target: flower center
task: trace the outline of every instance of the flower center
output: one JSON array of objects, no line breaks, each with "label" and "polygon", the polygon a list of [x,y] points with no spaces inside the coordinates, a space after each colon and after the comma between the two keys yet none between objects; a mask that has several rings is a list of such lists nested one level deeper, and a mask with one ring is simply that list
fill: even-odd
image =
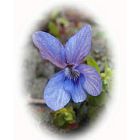
[{"label": "flower center", "polygon": [[75,69],[72,67],[66,67],[65,69],[65,73],[66,77],[70,78],[68,79],[74,80],[74,81],[78,79],[80,75],[79,71]]}]

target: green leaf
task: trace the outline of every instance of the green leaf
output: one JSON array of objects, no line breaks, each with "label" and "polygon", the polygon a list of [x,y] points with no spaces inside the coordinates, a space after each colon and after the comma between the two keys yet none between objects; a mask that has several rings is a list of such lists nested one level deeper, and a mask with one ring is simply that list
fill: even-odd
[{"label": "green leaf", "polygon": [[97,115],[98,111],[97,112],[97,107],[91,106],[88,108],[88,116],[90,119],[94,119]]},{"label": "green leaf", "polygon": [[112,78],[112,70],[106,63],[105,68],[105,70],[102,74],[101,72],[101,77],[103,81],[103,83],[107,84],[109,81],[110,83],[110,81]]},{"label": "green leaf", "polygon": [[75,113],[72,107],[66,107],[57,111],[53,112],[53,121],[56,126],[63,128],[67,126],[69,124],[74,123],[76,118]]},{"label": "green leaf", "polygon": [[113,71],[112,70],[106,62],[105,66],[105,70],[102,74],[101,72],[101,76],[103,85],[103,91],[102,89],[103,93],[111,93],[109,91],[111,90],[112,86],[112,77]]},{"label": "green leaf", "polygon": [[64,26],[68,26],[69,25],[69,21],[65,18],[63,17],[61,17],[57,19],[59,23],[63,24]]},{"label": "green leaf", "polygon": [[57,37],[61,37],[60,36],[59,30],[55,23],[51,22],[49,22],[48,26],[50,33]]},{"label": "green leaf", "polygon": [[73,119],[73,115],[70,113],[69,112],[65,112],[64,117],[65,120],[68,121],[72,121]]},{"label": "green leaf", "polygon": [[88,65],[94,67],[97,71],[100,75],[100,69],[98,65],[94,59],[90,56],[87,56],[85,59]]},{"label": "green leaf", "polygon": [[108,98],[107,94],[104,92],[103,92],[98,96],[90,96],[89,94],[88,99],[89,100],[87,100],[89,104],[89,105],[94,106],[101,106],[105,105],[106,102]]},{"label": "green leaf", "polygon": [[65,120],[62,114],[60,114],[54,119],[54,123],[56,126],[63,127],[65,123]]}]

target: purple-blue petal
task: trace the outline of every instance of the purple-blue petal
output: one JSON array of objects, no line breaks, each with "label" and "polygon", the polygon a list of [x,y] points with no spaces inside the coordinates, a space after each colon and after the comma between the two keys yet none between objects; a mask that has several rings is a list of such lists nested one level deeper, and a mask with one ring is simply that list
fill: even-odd
[{"label": "purple-blue petal", "polygon": [[70,95],[64,88],[64,80],[65,78],[64,73],[65,72],[61,71],[60,72],[55,74],[49,81],[46,87],[45,86],[44,95],[44,99],[46,103],[48,106],[49,107],[53,110],[55,111],[60,109],[64,107],[70,100]]},{"label": "purple-blue petal", "polygon": [[84,58],[85,57],[87,56],[91,48],[92,36],[91,26],[89,25],[85,25],[82,29],[69,39],[65,46],[66,50],[66,57],[67,63],[71,64],[75,64],[76,65],[81,63]]},{"label": "purple-blue petal", "polygon": [[46,59],[50,61],[57,66],[61,68],[64,68],[66,66],[65,59],[65,50],[63,46],[60,41],[53,36],[48,33],[42,31],[38,31],[33,34],[33,41],[35,45],[39,50],[42,57],[42,58],[46,60]]},{"label": "purple-blue petal", "polygon": [[83,74],[85,78],[85,83],[84,81],[83,87],[87,92],[89,94],[93,96],[97,96],[100,95],[100,94],[102,90],[102,81],[100,76],[96,70],[92,67],[84,64],[79,65],[76,69],[77,69]]},{"label": "purple-blue petal", "polygon": [[87,96],[82,86],[83,80],[84,82],[84,77],[81,75],[77,81],[75,81],[68,79],[65,80],[65,87],[64,85],[65,90],[71,94],[71,97],[72,99],[75,103],[82,102],[85,100],[86,100]]}]

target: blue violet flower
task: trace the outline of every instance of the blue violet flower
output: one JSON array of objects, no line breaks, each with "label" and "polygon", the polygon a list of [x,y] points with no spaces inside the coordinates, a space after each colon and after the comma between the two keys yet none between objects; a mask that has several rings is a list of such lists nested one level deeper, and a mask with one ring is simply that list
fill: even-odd
[{"label": "blue violet flower", "polygon": [[48,60],[58,67],[63,69],[62,70],[54,75],[49,81],[44,90],[44,98],[45,102],[48,106],[50,108],[55,111],[60,109],[64,107],[70,100],[71,99],[76,103],[85,101],[87,97],[87,93],[93,96],[97,96],[101,93],[102,87],[102,83],[101,78],[97,71],[92,67],[82,63],[84,59],[89,53],[92,45],[91,46],[92,38],[92,33],[91,26],[87,24],[82,28],[82,29],[69,39],[65,45],[63,45],[60,41],[50,34],[42,31],[35,32],[33,35],[33,41],[35,45],[39,50],[42,58],[46,60]]}]

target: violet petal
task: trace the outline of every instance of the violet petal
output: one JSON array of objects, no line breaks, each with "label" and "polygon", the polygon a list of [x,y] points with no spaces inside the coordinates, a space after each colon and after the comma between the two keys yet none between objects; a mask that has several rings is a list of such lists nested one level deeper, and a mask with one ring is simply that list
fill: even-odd
[{"label": "violet petal", "polygon": [[33,34],[33,41],[36,46],[40,51],[40,53],[43,59],[46,59],[50,61],[57,66],[61,68],[64,68],[66,66],[65,59],[65,50],[63,46],[60,41],[50,34],[42,31],[38,31]]},{"label": "violet petal", "polygon": [[92,35],[91,26],[89,25],[85,25],[82,29],[69,39],[65,46],[66,48],[66,57],[67,63],[72,64],[73,64],[77,65],[81,63],[81,62],[84,58],[85,57],[87,56],[90,50],[91,46],[92,39]]},{"label": "violet petal", "polygon": [[85,78],[85,83],[84,81],[83,87],[87,92],[89,94],[93,96],[97,96],[101,93],[102,89],[102,81],[100,76],[96,70],[92,67],[84,64],[82,64],[77,67],[75,68],[77,69],[83,74]]},{"label": "violet petal", "polygon": [[87,96],[82,86],[83,80],[84,82],[84,77],[81,75],[77,81],[69,80],[71,79],[66,79],[64,85],[65,90],[71,94],[72,99],[75,103],[82,102],[85,100],[86,100]]},{"label": "violet petal", "polygon": [[57,73],[50,79],[50,80],[45,88],[44,93],[44,99],[46,103],[51,109],[55,111],[60,109],[62,108],[69,102],[70,98],[70,94],[66,91],[65,92],[64,85],[64,80],[65,78],[64,73],[65,72],[61,71]]}]

